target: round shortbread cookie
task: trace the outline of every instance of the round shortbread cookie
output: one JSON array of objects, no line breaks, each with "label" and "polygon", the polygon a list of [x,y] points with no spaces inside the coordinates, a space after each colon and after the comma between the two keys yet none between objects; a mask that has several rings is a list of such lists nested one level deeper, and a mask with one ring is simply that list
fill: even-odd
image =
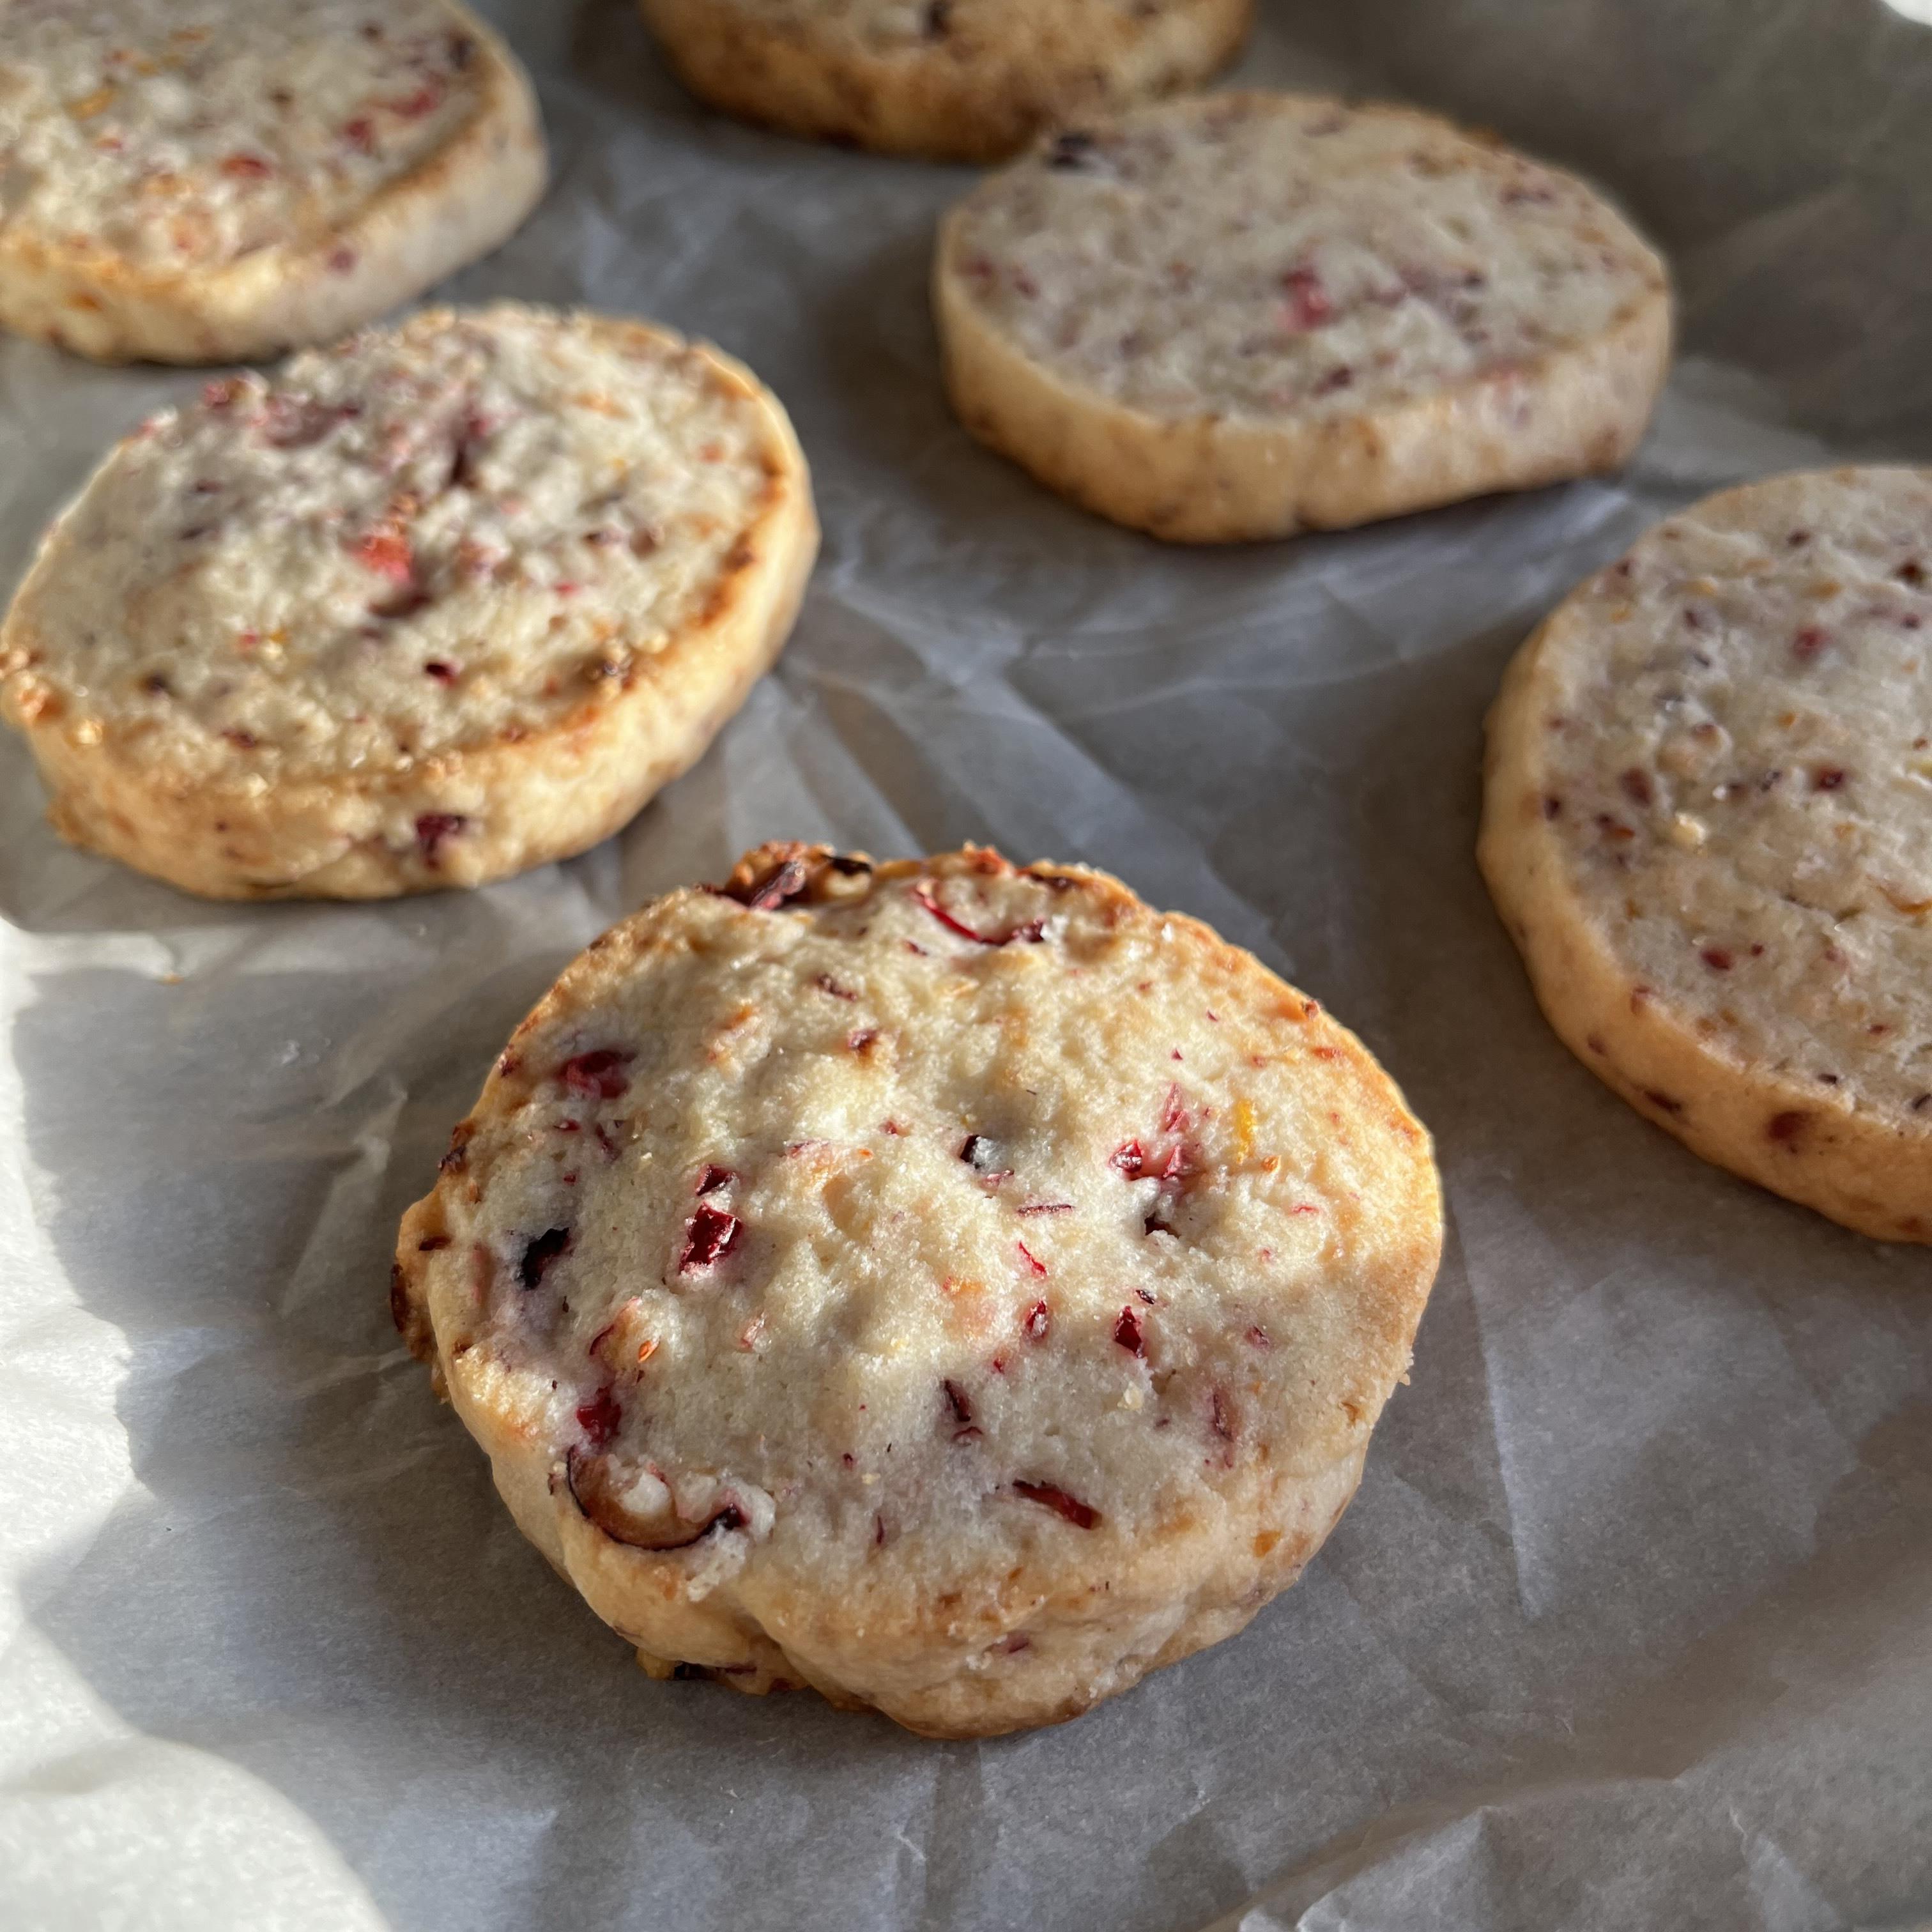
[{"label": "round shortbread cookie", "polygon": [[1408,110],[1254,92],[1177,102],[1061,134],[968,196],[941,225],[934,297],[950,397],[966,428],[1056,490],[1106,517],[1172,541],[1222,542],[1332,527],[1616,467],[1638,442],[1666,373],[1672,328],[1668,281],[1660,259],[1594,191],[1576,178]]},{"label": "round shortbread cookie", "polygon": [[983,849],[880,866],[800,845],[749,854],[726,887],[672,892],[595,941],[517,1030],[400,1238],[392,1300],[398,1323],[484,1449],[516,1521],[656,1674],[706,1674],[752,1691],[803,1683],[934,1736],[985,1735],[1066,1718],[1244,1624],[1302,1568],[1354,1493],[1372,1425],[1405,1369],[1441,1250],[1442,1200],[1427,1136],[1360,1042],[1250,957],[1191,920],[1157,914],[1103,874],[1041,865],[1021,872]]},{"label": "round shortbread cookie", "polygon": [[248,374],[211,382],[198,404],[154,418],[115,450],[50,533],[0,632],[0,709],[28,735],[63,836],[190,890],[218,897],[372,896],[482,882],[586,848],[616,829],[701,753],[784,642],[817,546],[806,463],[780,404],[740,366],[710,349],[634,322],[505,305],[475,312],[435,311],[296,358],[271,380]]},{"label": "round shortbread cookie", "polygon": [[1790,476],[1722,493],[1668,520],[1558,606],[1512,664],[1490,720],[1480,862],[1546,1012],[1563,1040],[1616,1091],[1708,1160],[1880,1238],[1932,1243],[1932,470],[1870,467]]},{"label": "round shortbread cookie", "polygon": [[356,327],[496,246],[517,227],[543,190],[546,162],[536,106],[525,76],[496,36],[449,0],[3,0],[0,29],[0,326],[96,358],[204,362],[260,358]]},{"label": "round shortbread cookie", "polygon": [[1235,55],[1250,28],[1254,0],[641,0],[641,10],[680,77],[694,94],[724,112],[791,134],[932,159],[986,162],[1010,156],[1036,134],[1073,116],[1106,112],[1198,85]]}]

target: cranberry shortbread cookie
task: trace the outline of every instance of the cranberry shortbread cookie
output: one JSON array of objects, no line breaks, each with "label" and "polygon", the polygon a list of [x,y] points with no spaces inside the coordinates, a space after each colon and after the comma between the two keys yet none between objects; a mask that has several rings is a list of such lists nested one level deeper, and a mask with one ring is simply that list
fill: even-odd
[{"label": "cranberry shortbread cookie", "polygon": [[1009,157],[1039,132],[1072,116],[1110,111],[1198,85],[1234,56],[1250,26],[1254,0],[641,0],[642,10],[678,75],[695,95],[726,112],[791,134],[927,158],[985,162]]},{"label": "cranberry shortbread cookie", "polygon": [[452,0],[4,0],[0,28],[0,325],[97,358],[206,362],[260,358],[356,327],[496,246],[517,227],[542,191],[547,169],[538,112],[526,76],[497,37]]},{"label": "cranberry shortbread cookie", "polygon": [[1932,1243],[1932,470],[1867,468],[1790,476],[1720,494],[1666,520],[1571,595],[1526,645],[1510,669],[1491,718],[1480,862],[1549,1018],[1574,1052],[1640,1112],[1708,1159],[1871,1236]]},{"label": "cranberry shortbread cookie", "polygon": [[247,374],[212,381],[196,404],[155,418],[117,448],[49,535],[0,632],[0,710],[27,733],[64,836],[192,891],[218,897],[376,896],[488,880],[596,844],[699,756],[784,644],[814,556],[818,536],[805,462],[781,405],[742,368],[712,350],[630,321],[503,305],[473,312],[434,311],[296,358],[270,380]]},{"label": "cranberry shortbread cookie", "polygon": [[950,399],[970,433],[1100,514],[1173,541],[1220,542],[1350,525],[1499,489],[1518,488],[1617,466],[1638,442],[1666,375],[1672,326],[1667,279],[1660,260],[1594,191],[1576,178],[1410,110],[1252,92],[1173,103],[1062,132],[968,196],[941,226],[934,295]]},{"label": "cranberry shortbread cookie", "polygon": [[804,1684],[934,1736],[988,1734],[1064,1719],[1242,1626],[1301,1570],[1354,1493],[1375,1420],[1405,1370],[1441,1249],[1441,1196],[1427,1136],[1363,1046],[1318,1007],[1198,922],[1153,912],[1112,878],[1076,867],[1016,868],[984,849],[889,864],[782,844],[748,854],[725,887],[673,892],[595,941],[517,1030],[400,1235],[393,1288],[396,1318],[484,1449],[517,1522],[656,1674],[705,1674],[749,1691]]}]

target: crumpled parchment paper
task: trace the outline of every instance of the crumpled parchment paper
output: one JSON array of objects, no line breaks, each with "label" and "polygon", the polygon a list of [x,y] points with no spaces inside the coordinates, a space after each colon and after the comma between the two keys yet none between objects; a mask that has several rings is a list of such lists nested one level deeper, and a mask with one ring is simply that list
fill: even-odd
[{"label": "crumpled parchment paper", "polygon": [[[450,292],[584,303],[662,318],[741,354],[784,395],[814,461],[827,543],[794,644],[704,762],[618,838],[580,860],[476,893],[368,907],[205,905],[58,844],[17,742],[0,758],[0,1924],[28,1928],[722,1928],[1144,1929],[1906,1927],[1932,1919],[1932,1256],[1869,1244],[1705,1167],[1602,1090],[1544,1026],[1472,864],[1481,716],[1507,657],[1551,602],[1659,514],[1718,485],[1832,456],[1932,452],[1932,32],[1873,0],[1372,0],[1270,5],[1240,78],[1406,98],[1480,123],[1600,179],[1671,251],[1683,292],[1684,355],[1652,436],[1629,474],[1331,538],[1220,553],[1178,554],[1088,519],[968,442],[943,406],[924,289],[932,220],[969,175],[802,146],[712,119],[678,94],[622,0],[502,0],[494,12],[537,74],[554,146],[555,187],[526,230]],[[1452,1232],[1414,1373],[1382,1422],[1360,1497],[1306,1577],[1246,1633],[1066,1728],[988,1744],[930,1744],[817,1702],[652,1683],[511,1527],[478,1454],[395,1342],[384,1302],[392,1233],[504,1034],[574,949],[642,898],[777,835],[899,854],[987,840],[1016,857],[1090,860],[1253,948],[1364,1034],[1439,1138]],[[105,444],[198,374],[94,368],[16,341],[0,346],[0,572],[8,581]]]}]

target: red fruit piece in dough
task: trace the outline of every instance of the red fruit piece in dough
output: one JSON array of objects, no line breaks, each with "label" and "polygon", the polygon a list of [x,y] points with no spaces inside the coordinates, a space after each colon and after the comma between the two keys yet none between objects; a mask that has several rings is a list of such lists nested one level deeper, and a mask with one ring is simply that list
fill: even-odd
[{"label": "red fruit piece in dough", "polygon": [[1016,1494],[1051,1509],[1082,1529],[1092,1529],[1101,1521],[1100,1513],[1064,1490],[1051,1484],[1017,1480],[1011,1486]]},{"label": "red fruit piece in dough", "polygon": [[939,902],[929,881],[921,880],[911,889],[914,898],[946,929],[979,945],[998,948],[1017,941],[1030,944],[1040,943],[1045,938],[1043,920],[1036,919],[1016,925],[1004,933],[988,934],[979,932],[957,918]]},{"label": "red fruit piece in dough", "polygon": [[568,1090],[580,1097],[589,1099],[613,1099],[620,1096],[628,1088],[629,1076],[624,1070],[633,1055],[620,1049],[596,1049],[566,1060],[560,1070],[560,1077]]},{"label": "red fruit piece in dough", "polygon": [[706,1202],[700,1205],[687,1230],[686,1244],[679,1263],[680,1272],[694,1272],[710,1267],[735,1247],[742,1232],[742,1224],[736,1217]]}]

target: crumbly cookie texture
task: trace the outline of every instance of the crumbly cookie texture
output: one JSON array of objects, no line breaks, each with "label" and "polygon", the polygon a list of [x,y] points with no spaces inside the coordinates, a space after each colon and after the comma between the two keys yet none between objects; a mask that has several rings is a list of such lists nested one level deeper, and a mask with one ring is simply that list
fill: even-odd
[{"label": "crumbly cookie texture", "polygon": [[941,226],[934,294],[950,397],[968,429],[1065,494],[1113,519],[1176,541],[1229,541],[1347,525],[1502,488],[1520,488],[1618,466],[1636,444],[1664,379],[1672,332],[1668,281],[1660,259],[1594,190],[1573,177],[1409,110],[1253,92],[1170,104],[1064,131],[968,196]]},{"label": "crumbly cookie texture", "polygon": [[542,190],[545,162],[536,107],[525,77],[496,36],[448,0],[8,0],[0,29],[0,324],[87,355],[195,362],[252,358],[328,338],[363,322],[494,246],[516,227]]},{"label": "crumbly cookie texture", "polygon": [[1408,1355],[1440,1252],[1442,1202],[1427,1136],[1361,1045],[1307,1000],[1195,921],[1156,914],[1105,874],[1041,864],[1021,871],[981,848],[889,865],[783,844],[748,854],[725,887],[672,892],[596,940],[518,1030],[400,1237],[392,1300],[398,1324],[491,1458],[499,1488],[524,1529],[658,1674],[706,1675],[749,1691],[806,1684],[936,1736],[986,1734],[1064,1719],[1237,1629],[1299,1572],[1353,1494],[1371,1430]]},{"label": "crumbly cookie texture", "polygon": [[434,311],[297,358],[276,375],[220,377],[192,406],[154,418],[117,448],[51,531],[0,632],[0,708],[29,735],[63,834],[190,890],[219,896],[368,896],[484,880],[596,843],[698,757],[784,641],[817,537],[804,460],[780,405],[742,369],[711,350],[632,322],[504,305],[475,312]]},{"label": "crumbly cookie texture", "polygon": [[1564,1041],[1614,1090],[1706,1159],[1882,1239],[1932,1242],[1932,470],[1874,467],[1790,476],[1719,494],[1658,526],[1622,560],[1582,584],[1526,645],[1510,670],[1491,718],[1480,860],[1498,906],[1523,952],[1540,1002]]},{"label": "crumbly cookie texture", "polygon": [[1073,116],[1108,112],[1197,86],[1233,57],[1249,32],[1252,0],[641,0],[642,10],[678,75],[696,95],[724,111],[791,134],[932,159],[986,162],[1007,158],[1038,133]]}]

